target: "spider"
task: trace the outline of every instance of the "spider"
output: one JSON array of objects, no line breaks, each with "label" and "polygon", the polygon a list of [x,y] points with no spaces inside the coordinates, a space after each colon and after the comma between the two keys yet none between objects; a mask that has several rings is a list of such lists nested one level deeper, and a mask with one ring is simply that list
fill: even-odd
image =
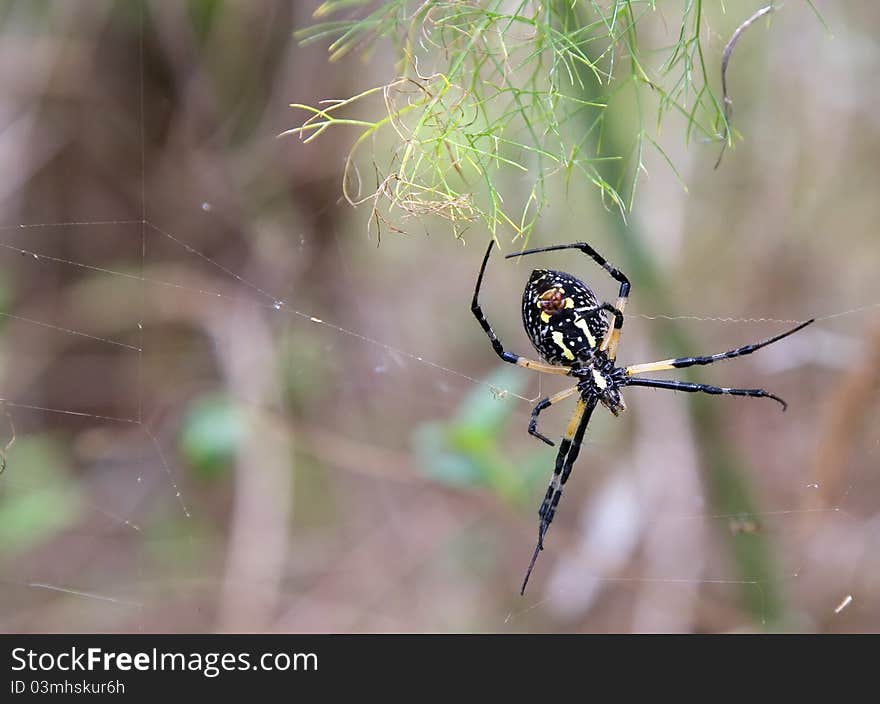
[{"label": "spider", "polygon": [[781,398],[762,389],[729,388],[675,380],[641,378],[641,374],[708,364],[727,359],[747,355],[797,332],[812,323],[814,318],[772,338],[713,355],[676,358],[622,367],[616,365],[616,355],[631,285],[629,279],[588,244],[581,242],[531,249],[507,255],[507,259],[544,252],[575,249],[590,257],[620,284],[616,304],[600,303],[592,290],[582,280],[561,271],[537,269],[532,272],[523,292],[522,315],[525,330],[543,362],[535,361],[506,350],[483,313],[479,300],[481,286],[494,241],[490,241],[477,278],[471,309],[497,354],[503,361],[538,372],[573,377],[576,385],[539,401],[532,412],[527,432],[553,447],[554,442],[538,431],[539,414],[549,407],[573,396],[577,397],[576,405],[560,444],[549,486],[540,507],[537,543],[520,589],[523,595],[549,527],[553,520],[566,483],[578,456],[587,427],[594,409],[600,403],[616,416],[627,409],[620,390],[628,385],[672,390],[774,399],[785,410],[788,406]]}]

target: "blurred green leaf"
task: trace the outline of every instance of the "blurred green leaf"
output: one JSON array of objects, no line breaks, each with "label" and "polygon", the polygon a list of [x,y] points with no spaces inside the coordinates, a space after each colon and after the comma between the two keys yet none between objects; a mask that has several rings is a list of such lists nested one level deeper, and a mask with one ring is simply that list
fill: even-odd
[{"label": "blurred green leaf", "polygon": [[520,393],[528,377],[520,370],[506,364],[492,373],[487,380],[489,387],[478,385],[465,397],[455,419],[456,425],[483,436],[488,434],[494,435],[501,430],[513,411],[513,407],[508,397],[510,393]]},{"label": "blurred green leaf", "polygon": [[246,420],[240,408],[224,394],[212,394],[198,399],[192,403],[183,421],[179,443],[181,452],[192,467],[205,477],[212,478],[225,472],[230,466],[235,458],[246,431]]},{"label": "blurred green leaf", "polygon": [[528,379],[521,371],[506,365],[492,373],[487,381],[489,388],[483,385],[476,386],[464,399],[456,415],[448,421],[427,423],[419,427],[413,437],[414,450],[423,473],[434,480],[460,488],[482,486],[509,500],[519,503],[531,495],[531,489],[538,477],[545,478],[549,461],[549,451],[543,448],[511,461],[501,444],[504,429],[508,423],[515,407],[509,397],[511,393],[519,393]]},{"label": "blurred green leaf", "polygon": [[210,33],[222,10],[224,9],[222,0],[192,0],[188,6],[190,16],[192,20],[192,25],[201,39],[205,39]]},{"label": "blurred green leaf", "polygon": [[79,518],[83,503],[81,490],[71,478],[60,450],[50,438],[41,435],[20,438],[9,452],[7,459],[7,469],[0,478],[0,556],[14,556],[30,551],[71,526]]},{"label": "blurred green leaf", "polygon": [[466,454],[453,451],[449,439],[449,429],[444,423],[428,423],[420,426],[416,431],[414,437],[414,448],[420,460],[419,465],[425,475],[433,479],[452,486],[463,487],[483,484],[484,474],[474,458]]}]

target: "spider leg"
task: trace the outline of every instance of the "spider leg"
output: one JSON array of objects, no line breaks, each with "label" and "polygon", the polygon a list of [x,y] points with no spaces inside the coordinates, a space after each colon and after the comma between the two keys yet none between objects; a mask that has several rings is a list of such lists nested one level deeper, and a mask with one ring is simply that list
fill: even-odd
[{"label": "spider leg", "polygon": [[614,325],[608,331],[600,346],[600,350],[606,353],[610,361],[615,359],[624,318],[623,313],[628,300],[631,284],[626,275],[611,264],[590,245],[584,242],[562,245],[556,245],[523,251],[506,255],[506,258],[510,258],[544,252],[571,249],[576,249],[589,256],[599,265],[605,269],[620,285],[617,301],[613,308],[616,312]]},{"label": "spider leg", "polygon": [[528,428],[529,433],[551,446],[556,444],[537,430],[538,417],[541,412],[552,405],[568,398],[578,392],[578,387],[576,386],[569,389],[564,390],[550,397],[542,399],[533,409]]},{"label": "spider leg", "polygon": [[594,396],[589,396],[585,399],[580,399],[570,420],[565,434],[560,444],[552,477],[546,494],[539,511],[538,540],[521,588],[521,595],[523,595],[540,551],[543,550],[543,539],[553,519],[563,491],[563,486],[567,481],[578,455],[592,413],[599,399]]},{"label": "spider leg", "polygon": [[564,366],[552,365],[528,359],[517,354],[506,351],[485,316],[479,303],[479,294],[486,267],[495,241],[490,240],[478,276],[472,301],[471,309],[478,322],[491,341],[494,350],[503,361],[539,372],[560,375],[569,375],[570,369]]},{"label": "spider leg", "polygon": [[649,372],[662,371],[677,368],[684,368],[696,365],[707,365],[722,360],[747,355],[787,337],[810,325],[815,319],[811,319],[787,331],[772,338],[756,343],[747,345],[721,353],[705,356],[685,357],[629,366],[625,370],[628,376]]},{"label": "spider leg", "polygon": [[[612,331],[617,330],[617,337],[619,342],[619,336],[623,325],[624,319],[622,308],[619,308],[606,302],[598,308],[612,314],[614,318],[614,325],[605,336],[600,346],[600,350],[606,350],[610,344],[611,336],[615,333]],[[616,343],[615,344],[615,356],[616,354]],[[618,305],[621,303],[618,299]],[[614,357],[609,358],[614,359]]]},{"label": "spider leg", "polygon": [[672,380],[665,380],[641,378],[630,378],[625,381],[626,386],[639,386],[690,392],[701,392],[714,395],[729,395],[751,397],[763,397],[770,398],[781,404],[783,412],[787,409],[787,403],[779,397],[762,389],[749,389],[718,387],[704,384]]}]

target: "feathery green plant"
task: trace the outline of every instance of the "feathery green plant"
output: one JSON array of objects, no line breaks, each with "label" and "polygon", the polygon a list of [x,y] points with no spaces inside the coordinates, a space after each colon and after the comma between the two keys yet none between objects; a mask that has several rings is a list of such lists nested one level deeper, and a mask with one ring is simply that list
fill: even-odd
[{"label": "feathery green plant", "polygon": [[[433,0],[328,0],[314,12],[319,23],[296,34],[305,43],[328,41],[331,61],[390,40],[398,52],[400,76],[346,99],[322,101],[318,106],[292,105],[309,114],[301,125],[286,132],[311,141],[331,128],[354,127],[356,132],[346,163],[343,191],[350,203],[371,203],[371,222],[378,230],[402,231],[397,222],[410,216],[436,215],[450,221],[458,238],[472,221],[483,221],[494,235],[505,226],[526,239],[547,202],[549,179],[580,177],[598,189],[605,204],[623,213],[632,206],[646,148],[655,148],[673,166],[646,124],[647,102],[655,106],[658,126],[665,115],[674,112],[684,118],[687,140],[722,141],[730,134],[722,105],[710,83],[704,52],[707,30],[702,0],[686,0],[676,11],[675,32],[668,28],[655,0],[560,0],[545,2],[499,0],[465,1]],[[629,154],[608,152],[602,137],[610,115],[610,102],[619,100],[635,107]],[[611,159],[625,162],[619,183],[607,182],[600,164]],[[371,159],[376,182],[368,187],[361,171]],[[675,36],[670,45],[651,47],[659,36]],[[585,78],[603,87],[601,93],[587,89]],[[613,128],[633,122],[631,109]],[[349,19],[324,20],[344,12],[354,13]],[[592,91],[608,100],[584,100]],[[359,155],[366,143],[375,146],[369,154]]]}]

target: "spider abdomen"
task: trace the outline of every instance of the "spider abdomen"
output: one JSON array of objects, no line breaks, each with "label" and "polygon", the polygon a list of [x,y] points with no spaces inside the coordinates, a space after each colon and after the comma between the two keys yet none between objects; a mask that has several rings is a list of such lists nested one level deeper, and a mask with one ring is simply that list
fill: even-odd
[{"label": "spider abdomen", "polygon": [[534,270],[531,275],[523,293],[522,306],[523,324],[532,344],[543,359],[552,364],[569,366],[578,363],[587,363],[592,359],[608,329],[608,321],[600,308],[595,294],[581,280],[563,272],[551,270]]}]

